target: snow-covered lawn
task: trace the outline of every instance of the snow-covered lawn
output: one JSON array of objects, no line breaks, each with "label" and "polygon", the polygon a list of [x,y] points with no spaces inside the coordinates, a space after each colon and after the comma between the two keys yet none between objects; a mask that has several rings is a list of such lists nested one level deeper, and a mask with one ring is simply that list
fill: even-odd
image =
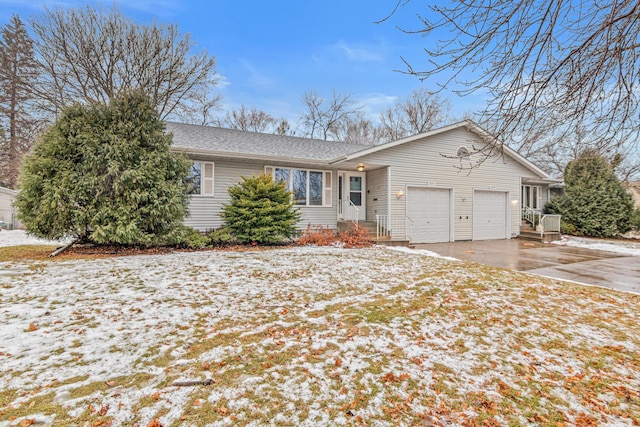
[{"label": "snow-covered lawn", "polygon": [[624,240],[620,239],[612,240],[602,239],[586,238],[571,236],[563,236],[561,240],[553,242],[554,244],[575,247],[614,252],[626,255],[635,256],[640,256],[640,240],[634,239],[630,239]]},{"label": "snow-covered lawn", "polygon": [[83,260],[0,262],[0,426],[27,425],[32,421],[58,426],[76,426],[377,425],[381,426],[412,425],[637,425],[640,419],[640,296],[575,285],[495,268],[434,257],[426,253],[375,248],[357,250],[305,247],[248,251],[210,251]]},{"label": "snow-covered lawn", "polygon": [[64,244],[64,242],[44,240],[28,235],[22,230],[0,230],[0,247],[16,246],[25,245],[57,245]]}]

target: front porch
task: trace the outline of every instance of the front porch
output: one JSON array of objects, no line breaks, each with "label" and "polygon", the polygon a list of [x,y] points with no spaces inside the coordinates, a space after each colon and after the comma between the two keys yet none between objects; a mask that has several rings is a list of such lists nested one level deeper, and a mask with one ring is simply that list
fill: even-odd
[{"label": "front porch", "polygon": [[522,210],[522,220],[520,228],[520,233],[519,237],[523,239],[538,241],[545,243],[556,241],[561,239],[561,215],[556,215],[544,214],[531,208],[524,206]]}]

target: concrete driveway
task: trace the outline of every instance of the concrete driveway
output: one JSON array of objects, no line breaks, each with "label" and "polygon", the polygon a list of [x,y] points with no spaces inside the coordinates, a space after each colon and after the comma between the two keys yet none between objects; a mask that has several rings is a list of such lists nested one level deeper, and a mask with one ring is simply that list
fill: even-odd
[{"label": "concrete driveway", "polygon": [[549,277],[605,287],[629,292],[640,293],[640,257],[605,251],[534,242],[517,239],[510,240],[478,241],[416,245],[416,249],[426,249],[442,255],[504,268],[538,274]]}]

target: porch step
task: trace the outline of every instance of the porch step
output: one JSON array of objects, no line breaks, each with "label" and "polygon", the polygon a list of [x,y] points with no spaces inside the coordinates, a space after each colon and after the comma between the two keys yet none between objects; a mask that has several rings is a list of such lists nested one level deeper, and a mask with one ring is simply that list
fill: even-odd
[{"label": "porch step", "polygon": [[536,232],[531,226],[529,229],[522,227],[520,231],[519,239],[525,240],[536,241],[544,243],[548,243],[562,239],[561,238],[561,233],[557,232],[545,232],[542,236],[540,232]]},{"label": "porch step", "polygon": [[378,239],[376,243],[381,245],[397,247],[398,246],[412,248],[410,249],[415,249],[415,245],[412,245],[409,240],[390,240],[390,238],[386,237],[387,238],[382,238]]}]

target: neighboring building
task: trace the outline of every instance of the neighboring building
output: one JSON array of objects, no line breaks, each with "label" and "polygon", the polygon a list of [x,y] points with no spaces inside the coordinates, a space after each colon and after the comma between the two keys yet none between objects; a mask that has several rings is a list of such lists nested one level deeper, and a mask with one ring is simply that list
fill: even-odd
[{"label": "neighboring building", "polygon": [[632,195],[634,201],[634,205],[635,207],[640,208],[640,181],[636,181],[634,182],[628,182],[625,184],[625,188],[626,186],[628,192]]},{"label": "neighboring building", "polygon": [[17,191],[3,187],[0,187],[0,223],[3,228],[13,229],[16,228],[22,228],[16,217],[16,210],[13,205],[13,203],[18,193]]},{"label": "neighboring building", "polygon": [[556,183],[542,170],[506,146],[500,155],[489,157],[472,169],[465,168],[479,160],[482,154],[475,154],[491,140],[492,136],[468,119],[455,124],[378,146],[367,146],[176,123],[167,122],[167,132],[173,133],[173,151],[186,153],[194,162],[193,172],[201,177],[198,192],[190,200],[190,214],[185,223],[202,231],[222,226],[221,209],[230,200],[226,189],[241,181],[241,177],[267,173],[277,180],[286,181],[300,207],[302,218],[298,226],[303,230],[308,224],[336,229],[341,221],[373,222],[393,239],[407,239],[414,243],[428,243],[467,240],[508,239],[519,235],[523,210],[541,212],[549,197],[551,186]]}]

